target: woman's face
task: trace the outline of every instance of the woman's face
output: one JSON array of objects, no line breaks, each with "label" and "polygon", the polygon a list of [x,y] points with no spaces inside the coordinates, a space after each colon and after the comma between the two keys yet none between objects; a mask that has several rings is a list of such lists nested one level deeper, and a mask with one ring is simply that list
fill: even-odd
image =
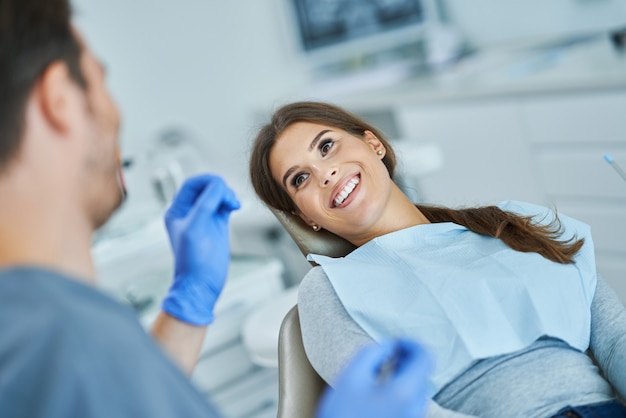
[{"label": "woman's face", "polygon": [[305,122],[299,122],[292,125],[278,138],[270,154],[270,166],[273,177],[286,191],[300,210],[299,215],[310,225],[318,225],[353,242],[369,240],[369,236],[376,236],[376,223],[380,219],[391,192],[392,181],[382,160],[386,151],[382,143],[371,132],[366,131],[363,137],[357,137],[335,127]]}]

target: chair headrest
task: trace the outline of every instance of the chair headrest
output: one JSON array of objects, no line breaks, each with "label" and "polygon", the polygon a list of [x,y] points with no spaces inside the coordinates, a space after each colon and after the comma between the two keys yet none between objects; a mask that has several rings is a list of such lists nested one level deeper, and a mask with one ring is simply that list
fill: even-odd
[{"label": "chair headrest", "polygon": [[[305,257],[309,254],[312,253],[334,257],[342,257],[354,250],[356,246],[344,239],[326,230],[313,231],[311,227],[307,225],[296,215],[272,208],[270,208],[271,211],[287,231]],[[309,263],[316,265],[313,261]]]}]

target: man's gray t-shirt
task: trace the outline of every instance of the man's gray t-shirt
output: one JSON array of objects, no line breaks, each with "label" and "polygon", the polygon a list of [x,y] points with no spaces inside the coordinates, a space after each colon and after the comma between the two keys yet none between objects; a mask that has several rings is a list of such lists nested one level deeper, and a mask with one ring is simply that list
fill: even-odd
[{"label": "man's gray t-shirt", "polygon": [[95,289],[52,271],[31,267],[0,270],[0,417],[54,418],[195,417],[211,418],[219,416],[186,377],[165,355],[140,326],[132,310]]}]

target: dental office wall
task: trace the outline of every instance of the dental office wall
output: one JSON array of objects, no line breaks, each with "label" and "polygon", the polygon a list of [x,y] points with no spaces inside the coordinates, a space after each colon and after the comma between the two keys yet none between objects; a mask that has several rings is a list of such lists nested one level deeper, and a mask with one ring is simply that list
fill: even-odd
[{"label": "dental office wall", "polygon": [[74,4],[77,24],[97,54],[104,62],[108,71],[108,83],[123,112],[124,118],[121,137],[124,154],[129,157],[140,154],[146,143],[166,128],[181,127],[202,146],[207,165],[228,177],[237,189],[244,182],[248,141],[254,129],[253,115],[260,103],[270,104],[302,85],[303,74],[285,42],[284,27],[276,21],[284,11],[276,0],[223,1],[166,0],[136,1],[112,0],[107,1],[75,0]]},{"label": "dental office wall", "polygon": [[[107,1],[75,0],[77,23],[91,45],[107,66],[110,86],[123,112],[124,120],[121,138],[124,154],[131,157],[139,155],[150,141],[166,128],[181,127],[199,144],[207,168],[223,174],[243,199],[244,209],[233,217],[236,224],[251,228],[263,228],[274,220],[252,195],[247,178],[247,161],[249,144],[257,126],[276,106],[292,100],[325,98],[312,93],[314,86],[294,34],[287,0],[235,0],[231,1],[165,0]],[[444,4],[445,15],[472,47],[479,49],[505,46],[526,41],[588,33],[626,25],[626,0],[554,0],[550,1],[448,0]],[[465,176],[464,169],[445,163],[443,169],[451,176]],[[493,190],[507,186],[494,184]],[[249,241],[262,246],[263,241]],[[507,111],[495,106],[494,111]]]},{"label": "dental office wall", "polygon": [[[78,25],[109,69],[109,84],[124,113],[122,143],[127,156],[139,152],[144,143],[163,129],[172,126],[183,126],[205,147],[207,163],[240,183],[245,172],[247,145],[256,125],[255,113],[260,107],[269,108],[289,100],[308,96],[309,78],[289,21],[288,0],[237,0],[225,2],[190,0],[139,0],[135,1],[111,0],[104,2],[89,0],[74,0]],[[447,0],[445,8],[449,17],[474,46],[479,47],[541,36],[570,34],[625,24],[626,0],[555,0],[551,1]]]}]

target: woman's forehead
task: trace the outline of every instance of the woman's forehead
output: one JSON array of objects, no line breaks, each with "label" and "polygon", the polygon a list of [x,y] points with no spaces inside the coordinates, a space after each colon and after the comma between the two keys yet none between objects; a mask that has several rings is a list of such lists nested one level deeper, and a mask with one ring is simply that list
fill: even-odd
[{"label": "woman's forehead", "polygon": [[283,132],[277,139],[277,142],[284,138],[292,138],[298,140],[306,140],[310,134],[317,135],[317,133],[323,130],[335,130],[337,129],[328,125],[317,123],[312,122],[300,121],[301,122],[296,122],[287,127]]},{"label": "woman's forehead", "polygon": [[306,153],[309,149],[311,143],[319,133],[330,129],[330,127],[309,122],[296,122],[285,129],[276,139],[269,155],[269,162],[271,173],[276,181],[281,184],[284,173],[293,166],[298,164],[298,158]]},{"label": "woman's forehead", "polygon": [[306,122],[296,122],[288,127],[277,137],[273,146],[270,152],[270,164],[274,159],[281,160],[287,157],[292,157],[298,155],[308,149],[312,141],[322,132],[330,130],[331,128],[323,125]]}]

